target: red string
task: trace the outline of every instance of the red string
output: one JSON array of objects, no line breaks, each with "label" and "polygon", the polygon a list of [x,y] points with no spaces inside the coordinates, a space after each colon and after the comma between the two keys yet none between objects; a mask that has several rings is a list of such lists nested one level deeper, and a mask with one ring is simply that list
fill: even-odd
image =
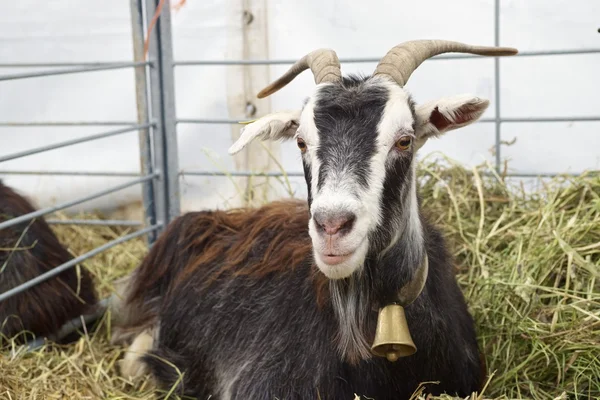
[{"label": "red string", "polygon": [[[150,35],[161,13],[165,0],[160,0],[160,1],[155,11],[155,13],[149,25],[146,35],[144,46],[144,56],[147,60],[147,56],[149,47],[149,43]],[[187,0],[179,0],[178,4],[173,5],[172,8],[178,11],[184,6]]]},{"label": "red string", "polygon": [[159,17],[161,12],[164,5],[165,0],[160,0],[160,1],[155,11],[155,13],[149,25],[146,36],[144,47],[144,56],[146,60],[147,58],[150,35]]},{"label": "red string", "polygon": [[184,6],[187,0],[180,0],[178,4],[172,6],[172,8],[178,11]]}]

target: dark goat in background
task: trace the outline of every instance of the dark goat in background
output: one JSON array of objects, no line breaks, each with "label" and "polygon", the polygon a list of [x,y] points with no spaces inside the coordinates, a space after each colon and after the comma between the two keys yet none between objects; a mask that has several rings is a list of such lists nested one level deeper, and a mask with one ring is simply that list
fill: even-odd
[{"label": "dark goat in background", "polygon": [[[308,202],[279,201],[254,209],[189,213],[171,222],[124,288],[125,300],[120,309],[119,339],[135,338],[121,366],[123,375],[139,375],[147,368],[163,389],[176,384],[178,392],[202,399],[353,399],[355,394],[378,400],[409,399],[420,383],[427,382],[426,393],[467,396],[483,387],[485,375],[472,318],[454,275],[452,258],[441,234],[423,214],[417,188],[416,153],[428,139],[476,122],[487,108],[490,102],[472,95],[453,96],[417,106],[403,86],[413,71],[426,59],[449,51],[487,55],[515,55],[515,49],[476,47],[448,41],[413,41],[394,47],[381,61],[372,77],[342,77],[339,62],[333,50],[319,50],[306,55],[283,76],[259,94],[260,98],[279,90],[305,69],[312,69],[317,86],[300,110],[273,113],[248,124],[229,151],[236,154],[254,139],[295,139],[300,150],[308,191]],[[400,316],[381,325],[385,310],[404,308],[417,352],[400,353],[397,340],[381,341],[388,350],[373,346],[380,325],[397,331],[405,324]]]},{"label": "dark goat in background", "polygon": [[[37,337],[48,337],[57,332],[63,324],[83,314],[90,312],[96,303],[97,299],[92,279],[88,271],[83,268],[72,268],[27,290],[0,302],[0,334],[6,338],[14,338],[20,342],[28,339],[27,335],[17,335],[22,332],[32,334]],[[71,260],[72,256],[59,241],[57,237],[43,218],[38,218],[32,221],[28,221],[0,230],[0,293],[5,292],[58,266]],[[24,197],[0,181],[0,223],[35,211],[34,206]]]}]

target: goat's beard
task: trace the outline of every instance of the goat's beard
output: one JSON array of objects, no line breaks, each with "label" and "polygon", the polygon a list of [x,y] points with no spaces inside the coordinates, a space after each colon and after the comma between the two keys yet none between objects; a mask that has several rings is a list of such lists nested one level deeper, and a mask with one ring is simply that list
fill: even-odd
[{"label": "goat's beard", "polygon": [[330,289],[332,304],[335,313],[338,320],[339,328],[336,338],[337,347],[342,357],[352,364],[356,364],[363,359],[367,359],[371,357],[370,347],[367,340],[369,328],[369,315],[371,300],[370,302],[369,283],[363,279],[365,278],[362,270],[346,279],[334,280],[330,281]]}]

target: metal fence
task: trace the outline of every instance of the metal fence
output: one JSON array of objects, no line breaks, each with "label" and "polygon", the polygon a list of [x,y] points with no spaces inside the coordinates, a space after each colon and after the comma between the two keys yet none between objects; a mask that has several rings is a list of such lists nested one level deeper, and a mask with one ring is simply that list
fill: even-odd
[{"label": "metal fence", "polygon": [[[47,220],[54,224],[107,225],[117,226],[140,227],[136,231],[98,247],[26,283],[0,294],[0,302],[24,291],[112,247],[146,234],[150,245],[168,223],[180,213],[179,180],[182,175],[207,176],[282,176],[281,172],[270,172],[259,174],[252,171],[221,172],[213,171],[179,171],[177,148],[177,124],[236,124],[240,119],[215,119],[210,117],[191,119],[177,119],[175,109],[174,70],[179,66],[275,65],[292,64],[297,60],[197,60],[173,60],[172,42],[169,1],[165,1],[163,7],[150,32],[147,58],[145,54],[145,35],[162,0],[130,0],[133,48],[133,62],[55,63],[0,63],[0,68],[47,68],[47,70],[6,75],[0,75],[0,81],[40,78],[50,76],[132,68],[135,72],[136,97],[138,121],[81,121],[15,122],[0,121],[0,126],[21,127],[41,126],[120,127],[82,138],[65,141],[12,154],[0,155],[0,162],[6,161],[81,143],[119,135],[139,133],[141,174],[105,172],[65,171],[0,171],[0,175],[16,174],[25,175],[53,175],[123,177],[131,179],[125,183],[79,198],[0,223],[0,230],[40,217],[137,185],[142,185],[145,219],[143,224],[137,221],[119,220]],[[495,127],[495,167],[501,171],[501,125],[509,123],[540,122],[600,121],[600,114],[585,117],[519,118],[503,118],[501,111],[501,89],[500,58],[495,58],[494,66],[495,88],[495,118],[481,119],[479,123],[493,123]],[[599,48],[582,50],[561,50],[522,52],[515,57],[532,57],[574,54],[600,54]],[[495,19],[494,44],[500,46],[500,0],[495,0]],[[341,63],[376,63],[380,58],[341,58]],[[479,57],[468,55],[441,55],[431,60],[466,59]],[[545,174],[522,172],[511,176],[524,177],[539,177]],[[73,320],[64,330],[64,334],[77,328],[79,322]],[[302,176],[302,172],[290,172],[287,176]],[[42,343],[36,340],[29,347],[34,348]]]},{"label": "metal fence", "polygon": [[[61,142],[7,155],[0,155],[0,162],[11,160],[82,143],[120,135],[138,133],[140,153],[141,174],[129,173],[70,171],[1,171],[0,175],[14,174],[29,175],[53,175],[122,177],[130,179],[124,183],[64,203],[49,207],[0,223],[0,230],[37,218],[134,186],[141,185],[145,216],[143,225],[137,221],[108,220],[48,220],[49,223],[60,224],[101,225],[140,227],[134,232],[113,240],[12,289],[0,294],[1,302],[57,275],[112,247],[146,234],[150,245],[171,219],[179,214],[179,201],[176,129],[170,19],[168,1],[150,34],[147,61],[145,53],[145,35],[160,0],[130,0],[133,49],[133,62],[57,63],[2,63],[0,67],[19,68],[47,68],[42,71],[0,75],[0,82],[18,79],[29,79],[68,74],[87,73],[130,68],[134,69],[138,121],[100,121],[0,122],[0,126],[20,127],[37,126],[57,126],[114,127],[113,129],[81,138]],[[65,335],[82,325],[78,319],[69,323],[58,333],[58,337]],[[29,344],[31,350],[44,343],[41,338]],[[106,299],[100,304],[107,305]],[[95,316],[86,316],[88,320]]]}]

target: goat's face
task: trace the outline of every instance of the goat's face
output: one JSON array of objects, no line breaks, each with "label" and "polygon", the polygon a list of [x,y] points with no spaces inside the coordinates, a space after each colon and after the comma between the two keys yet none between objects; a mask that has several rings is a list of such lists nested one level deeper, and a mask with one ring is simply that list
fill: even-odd
[{"label": "goat's face", "polygon": [[384,78],[373,77],[368,79],[346,78],[339,84],[322,84],[318,85],[301,110],[271,114],[245,127],[241,137],[231,149],[232,153],[247,143],[246,138],[266,135],[271,138],[296,140],[301,154],[307,186],[310,211],[309,231],[313,244],[315,262],[323,273],[331,279],[345,278],[361,267],[369,252],[380,252],[397,238],[397,234],[408,223],[418,223],[413,162],[416,150],[422,146],[428,138],[473,122],[486,110],[489,101],[468,95],[446,98],[420,106],[415,106],[410,96],[404,89]]},{"label": "goat's face", "polygon": [[[230,149],[231,154],[238,152],[253,139],[293,139],[297,141],[302,158],[307,185],[310,210],[309,232],[312,240],[316,264],[329,279],[346,278],[361,268],[368,254],[376,255],[395,242],[404,230],[411,230],[411,234],[421,234],[416,194],[416,180],[414,166],[415,152],[430,138],[475,122],[487,108],[489,102],[475,96],[465,95],[443,98],[417,107],[399,83],[411,73],[406,71],[388,73],[389,60],[369,78],[341,78],[337,57],[330,51],[313,52],[296,64],[304,68],[311,64],[322,64],[319,68],[312,67],[318,84],[301,110],[270,114],[246,126],[237,142]],[[271,93],[284,85],[303,69],[295,66],[266,92]],[[411,48],[411,44],[398,49],[402,51]],[[426,42],[426,46],[441,46]],[[486,49],[477,51],[490,52]]]},{"label": "goat's face", "polygon": [[[320,269],[330,278],[345,278],[361,266],[370,249],[374,251],[375,239],[387,236],[390,213],[398,209],[409,182],[414,149],[413,142],[415,138],[415,111],[409,97],[401,87],[383,79],[371,79],[363,80],[348,78],[341,84],[326,84],[318,87],[303,107],[296,139],[301,152],[308,189],[308,200],[311,213],[309,232],[312,239],[315,260]],[[395,190],[384,190],[385,185],[394,185]]]}]

